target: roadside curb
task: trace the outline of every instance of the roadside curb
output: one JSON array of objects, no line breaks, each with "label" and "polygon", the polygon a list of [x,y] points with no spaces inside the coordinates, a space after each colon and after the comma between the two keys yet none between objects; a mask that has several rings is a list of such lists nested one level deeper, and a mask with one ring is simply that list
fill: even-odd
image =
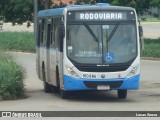
[{"label": "roadside curb", "polygon": [[141,60],[149,60],[156,61],[160,61],[160,58],[156,58],[148,57],[141,57]]}]

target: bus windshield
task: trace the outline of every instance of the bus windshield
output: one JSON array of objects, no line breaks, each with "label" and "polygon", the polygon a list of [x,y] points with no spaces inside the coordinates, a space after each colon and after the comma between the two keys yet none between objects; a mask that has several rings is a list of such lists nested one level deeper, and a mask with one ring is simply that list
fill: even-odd
[{"label": "bus windshield", "polygon": [[67,52],[68,58],[78,63],[93,64],[109,64],[120,63],[124,63],[128,62],[132,60],[137,56],[136,27],[134,23],[121,23],[117,22],[113,24],[90,24],[86,22],[81,23],[83,24],[72,24],[68,25],[68,30],[67,48]]}]

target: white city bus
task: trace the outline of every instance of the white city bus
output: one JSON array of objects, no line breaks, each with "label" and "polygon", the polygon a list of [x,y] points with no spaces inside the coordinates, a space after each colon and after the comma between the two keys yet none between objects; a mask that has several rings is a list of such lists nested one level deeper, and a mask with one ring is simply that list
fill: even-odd
[{"label": "white city bus", "polygon": [[139,89],[140,69],[140,43],[139,24],[137,20],[137,16],[135,10],[129,7],[110,6],[107,4],[98,4],[94,5],[78,5],[70,6],[62,8],[51,9],[39,11],[38,15],[37,30],[37,45],[36,52],[37,56],[36,60],[37,70],[38,77],[44,82],[44,88],[45,92],[52,92],[60,89],[62,98],[68,98],[68,91],[85,90],[117,90],[118,96],[120,98],[126,98],[127,94],[127,90],[135,89]]}]

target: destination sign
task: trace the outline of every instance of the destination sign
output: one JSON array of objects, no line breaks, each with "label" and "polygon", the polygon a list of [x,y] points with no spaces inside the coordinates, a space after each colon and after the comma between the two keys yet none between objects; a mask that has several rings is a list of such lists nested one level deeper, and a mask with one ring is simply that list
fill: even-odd
[{"label": "destination sign", "polygon": [[70,21],[112,21],[127,20],[135,20],[135,17],[134,12],[117,11],[83,11],[79,12],[80,11],[76,12],[68,12],[68,17]]},{"label": "destination sign", "polygon": [[127,18],[126,19],[126,14],[117,12],[109,12],[111,13],[105,12],[96,12],[94,13],[77,13],[76,15],[76,19],[81,20],[126,20]]}]

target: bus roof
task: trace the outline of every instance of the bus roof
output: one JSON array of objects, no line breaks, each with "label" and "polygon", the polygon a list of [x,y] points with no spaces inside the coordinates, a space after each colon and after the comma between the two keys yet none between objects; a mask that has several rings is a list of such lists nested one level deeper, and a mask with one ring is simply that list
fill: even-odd
[{"label": "bus roof", "polygon": [[112,10],[135,10],[132,8],[128,7],[112,6],[108,5],[110,4],[104,3],[98,3],[94,5],[88,4],[80,5],[76,5],[68,6],[61,8],[50,9],[39,11],[38,13],[38,17],[44,17],[56,15],[60,15],[59,16],[64,14],[64,10],[66,9],[71,11],[74,10],[84,10],[85,7],[85,10],[96,10],[94,9],[101,10],[107,9]]}]

